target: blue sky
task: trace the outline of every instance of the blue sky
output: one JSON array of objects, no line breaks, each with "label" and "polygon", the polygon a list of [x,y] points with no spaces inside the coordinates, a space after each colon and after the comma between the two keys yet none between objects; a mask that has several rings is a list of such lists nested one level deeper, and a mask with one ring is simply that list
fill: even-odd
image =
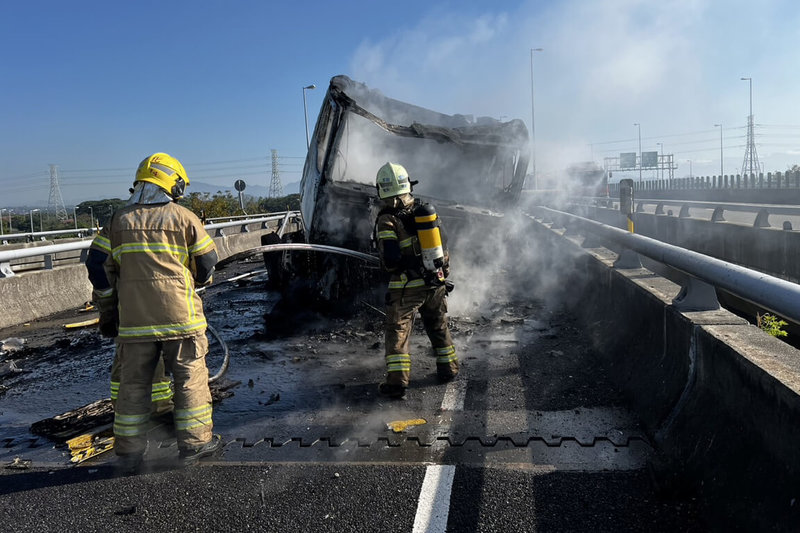
[{"label": "blue sky", "polygon": [[742,166],[749,86],[739,78],[752,77],[758,153],[766,171],[784,170],[800,160],[800,107],[797,103],[800,5],[793,1],[625,0],[396,2],[171,1],[152,2],[46,1],[4,2],[0,15],[0,206],[48,204],[50,164],[58,164],[64,202],[69,206],[82,200],[125,196],[138,161],[154,151],[167,151],[183,161],[192,180],[228,186],[239,177],[254,185],[268,186],[270,149],[279,150],[284,185],[299,180],[305,150],[302,87],[314,83],[318,89],[306,92],[311,129],[330,77],[344,73],[395,98],[445,112],[531,120],[530,48],[545,48],[534,56],[537,156],[540,171],[556,176],[569,162],[638,150],[636,122],[641,124],[642,149],[672,153],[679,164],[676,176],[688,175],[688,160],[692,160],[694,174],[719,173],[719,129],[713,125],[722,122],[725,174]]}]

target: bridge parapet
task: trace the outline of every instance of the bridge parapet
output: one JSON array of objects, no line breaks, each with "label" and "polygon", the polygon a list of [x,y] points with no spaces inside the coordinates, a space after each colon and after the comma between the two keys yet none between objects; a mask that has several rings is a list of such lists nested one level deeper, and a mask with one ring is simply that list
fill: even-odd
[{"label": "bridge parapet", "polygon": [[644,268],[616,268],[619,247],[595,234],[590,242],[585,224],[567,231],[568,222],[548,223],[543,219],[531,225],[531,231],[544,243],[540,253],[547,256],[569,256],[573,268],[567,272],[559,261],[559,286],[569,288],[566,301],[593,340],[599,357],[603,357],[642,421],[658,453],[650,468],[661,490],[666,493],[694,494],[708,505],[709,523],[733,530],[768,530],[779,524],[800,524],[800,514],[796,506],[796,481],[800,475],[800,425],[800,351],[766,333],[725,309],[701,311],[680,310],[680,286]]}]

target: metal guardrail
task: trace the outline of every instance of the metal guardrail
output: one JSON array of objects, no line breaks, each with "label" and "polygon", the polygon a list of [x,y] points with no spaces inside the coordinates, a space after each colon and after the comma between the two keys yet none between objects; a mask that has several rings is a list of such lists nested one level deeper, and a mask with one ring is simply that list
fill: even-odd
[{"label": "metal guardrail", "polygon": [[550,221],[570,230],[578,228],[615,243],[626,249],[628,253],[623,252],[615,265],[618,269],[641,267],[636,253],[668,266],[687,275],[688,279],[672,303],[682,311],[714,310],[720,307],[716,297],[715,286],[788,320],[800,323],[800,285],[772,276],[644,236],[638,235],[575,215],[545,207],[534,207],[533,214],[544,221]]},{"label": "metal guardrail", "polygon": [[47,240],[46,238],[50,236],[76,234],[79,238],[84,236],[82,235],[92,234],[98,230],[91,228],[78,228],[76,229],[56,230],[40,232],[29,232],[6,234],[0,235],[0,241],[24,239],[31,241],[42,240]]},{"label": "metal guardrail", "polygon": [[[81,251],[80,261],[85,262],[92,239],[84,239],[68,243],[29,247],[10,250],[0,250],[0,278],[14,276],[15,272],[12,268],[11,261],[17,261],[37,257],[43,257],[43,261],[35,261],[43,264],[43,269],[52,269],[56,259],[55,255],[59,253]],[[268,229],[270,222],[281,221],[278,225],[278,234],[282,237],[289,222],[294,219],[301,219],[300,211],[289,211],[274,214],[254,215],[252,218],[227,222],[209,224],[205,225],[206,230],[215,237],[220,237],[225,235],[224,231],[230,228],[239,227],[238,233],[245,233],[250,231],[249,226],[255,224],[261,224],[261,229]]]},{"label": "metal guardrail", "polygon": [[[213,231],[213,236],[217,237],[224,236],[224,229],[237,226],[241,227],[239,233],[245,233],[249,231],[248,226],[257,223],[262,223],[262,229],[268,228],[268,223],[278,220],[282,221],[279,225],[281,231],[279,236],[282,236],[283,230],[291,219],[300,217],[300,211],[287,211],[263,216],[257,215],[251,218],[226,222],[206,224],[205,228],[211,234]],[[239,217],[230,217],[234,219]]]},{"label": "metal guardrail", "polygon": [[[768,220],[771,215],[780,215],[800,217],[800,206],[772,204],[754,204],[662,199],[637,199],[635,201],[637,213],[644,213],[646,204],[654,206],[654,215],[666,215],[665,206],[680,207],[678,218],[691,218],[691,209],[703,209],[714,210],[709,220],[713,222],[725,222],[724,211],[732,211],[756,214],[753,226],[761,228],[772,227]],[[584,197],[576,200],[578,205],[591,205],[596,207],[614,209],[614,202],[619,200],[606,197]],[[791,223],[784,222],[783,230],[793,230]]]}]

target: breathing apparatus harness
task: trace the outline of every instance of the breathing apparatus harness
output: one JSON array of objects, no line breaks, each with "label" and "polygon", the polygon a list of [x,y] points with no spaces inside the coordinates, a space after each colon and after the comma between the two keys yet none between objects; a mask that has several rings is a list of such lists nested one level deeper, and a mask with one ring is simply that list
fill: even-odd
[{"label": "breathing apparatus harness", "polygon": [[383,214],[390,214],[397,218],[409,235],[416,235],[417,241],[413,249],[414,253],[413,259],[401,255],[400,269],[410,275],[410,279],[417,279],[422,278],[428,286],[436,287],[444,285],[448,293],[454,289],[453,281],[446,280],[444,270],[445,265],[444,248],[437,213],[431,204],[423,203],[418,199],[414,199],[413,205],[400,207],[389,206],[380,210],[376,218],[376,222],[373,232],[373,240],[376,241],[377,229],[377,221]]}]

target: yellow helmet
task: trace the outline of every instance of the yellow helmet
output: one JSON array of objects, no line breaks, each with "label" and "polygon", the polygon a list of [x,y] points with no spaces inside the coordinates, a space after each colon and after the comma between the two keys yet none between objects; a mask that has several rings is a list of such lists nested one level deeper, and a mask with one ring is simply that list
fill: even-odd
[{"label": "yellow helmet", "polygon": [[142,160],[137,170],[134,183],[141,181],[153,183],[163,189],[174,198],[177,199],[183,196],[185,188],[190,184],[189,180],[185,170],[181,163],[176,159],[165,153],[156,153]]},{"label": "yellow helmet", "polygon": [[376,178],[376,186],[378,190],[378,195],[380,199],[384,199],[412,192],[411,191],[411,184],[409,180],[408,173],[404,167],[400,165],[387,162],[378,170]]}]

